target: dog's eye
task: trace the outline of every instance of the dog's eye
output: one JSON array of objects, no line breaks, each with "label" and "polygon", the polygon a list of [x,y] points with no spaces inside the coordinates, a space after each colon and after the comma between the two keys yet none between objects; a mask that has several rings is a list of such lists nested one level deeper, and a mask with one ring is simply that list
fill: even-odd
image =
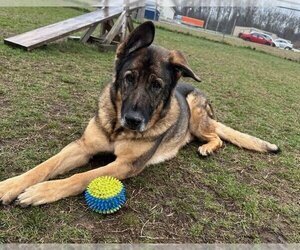
[{"label": "dog's eye", "polygon": [[132,74],[126,74],[125,76],[125,80],[128,85],[132,85],[134,82],[134,78]]},{"label": "dog's eye", "polygon": [[162,88],[162,84],[159,82],[161,81],[155,80],[153,81],[152,81],[151,85],[151,89],[156,92],[160,90]]}]

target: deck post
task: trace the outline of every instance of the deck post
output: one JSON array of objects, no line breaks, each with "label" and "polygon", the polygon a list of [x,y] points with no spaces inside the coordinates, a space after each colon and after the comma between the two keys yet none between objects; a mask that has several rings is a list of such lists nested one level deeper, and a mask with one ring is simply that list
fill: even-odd
[{"label": "deck post", "polygon": [[123,11],[122,13],[117,20],[114,25],[108,33],[103,41],[104,44],[110,44],[113,40],[120,32],[120,30],[124,21],[124,16],[125,18],[126,11]]},{"label": "deck post", "polygon": [[86,43],[92,34],[95,30],[98,25],[98,23],[91,25],[84,35],[82,36],[80,40],[82,43]]}]

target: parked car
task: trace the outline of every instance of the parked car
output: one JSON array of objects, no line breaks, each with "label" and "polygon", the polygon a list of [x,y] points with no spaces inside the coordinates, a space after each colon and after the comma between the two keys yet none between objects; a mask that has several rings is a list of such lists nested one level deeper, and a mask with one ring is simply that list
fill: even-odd
[{"label": "parked car", "polygon": [[290,50],[294,49],[293,48],[293,44],[289,41],[284,39],[279,39],[281,38],[277,39],[273,41],[275,46],[279,48]]},{"label": "parked car", "polygon": [[249,33],[245,33],[240,36],[240,38],[244,40],[253,42],[257,43],[271,46],[273,44],[273,40],[272,40],[271,36],[264,34],[256,32],[253,32]]},{"label": "parked car", "polygon": [[271,46],[274,42],[274,41],[271,35],[270,35],[263,33],[261,34],[268,40],[272,41],[272,42]]}]

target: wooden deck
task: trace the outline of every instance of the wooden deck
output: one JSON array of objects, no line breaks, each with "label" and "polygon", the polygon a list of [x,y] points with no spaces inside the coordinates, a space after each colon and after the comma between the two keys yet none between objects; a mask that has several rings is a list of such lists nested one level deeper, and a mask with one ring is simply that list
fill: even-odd
[{"label": "wooden deck", "polygon": [[79,30],[90,27],[101,22],[112,18],[119,15],[123,12],[123,7],[121,6],[119,7],[112,7],[101,9],[79,16],[72,18],[53,24],[36,29],[19,35],[4,39],[4,43],[12,46],[24,48],[28,51],[46,44],[52,41],[59,39]]}]

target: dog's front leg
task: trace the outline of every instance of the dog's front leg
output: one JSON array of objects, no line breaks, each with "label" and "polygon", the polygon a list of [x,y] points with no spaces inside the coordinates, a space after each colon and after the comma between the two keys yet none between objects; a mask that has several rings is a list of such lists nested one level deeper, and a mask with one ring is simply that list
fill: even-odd
[{"label": "dog's front leg", "polygon": [[107,151],[111,150],[108,140],[98,127],[94,119],[92,119],[86,129],[82,138],[68,145],[56,155],[25,173],[21,175],[0,182],[0,198],[3,204],[8,204],[14,200],[17,196],[27,188],[40,182],[47,180],[56,176],[56,175],[64,173],[72,169],[86,164],[91,156],[101,151]]},{"label": "dog's front leg", "polygon": [[18,196],[18,203],[22,206],[34,205],[34,206],[53,202],[70,196],[74,196],[79,194],[83,192],[86,188],[89,183],[95,178],[101,176],[111,176],[120,179],[124,179],[134,174],[132,166],[128,163],[117,160],[103,167],[98,168],[87,172],[76,174],[66,179],[49,181],[40,183],[26,189],[25,192]]},{"label": "dog's front leg", "polygon": [[102,176],[111,176],[121,180],[136,175],[143,170],[145,161],[142,160],[152,147],[152,143],[144,142],[137,143],[132,141],[115,142],[115,153],[117,157],[115,161],[105,166],[82,173],[76,174],[66,179],[49,181],[40,183],[26,189],[25,192],[18,196],[18,199],[21,206],[35,205],[39,205],[56,201],[63,198],[76,195],[82,193],[93,179]]}]

